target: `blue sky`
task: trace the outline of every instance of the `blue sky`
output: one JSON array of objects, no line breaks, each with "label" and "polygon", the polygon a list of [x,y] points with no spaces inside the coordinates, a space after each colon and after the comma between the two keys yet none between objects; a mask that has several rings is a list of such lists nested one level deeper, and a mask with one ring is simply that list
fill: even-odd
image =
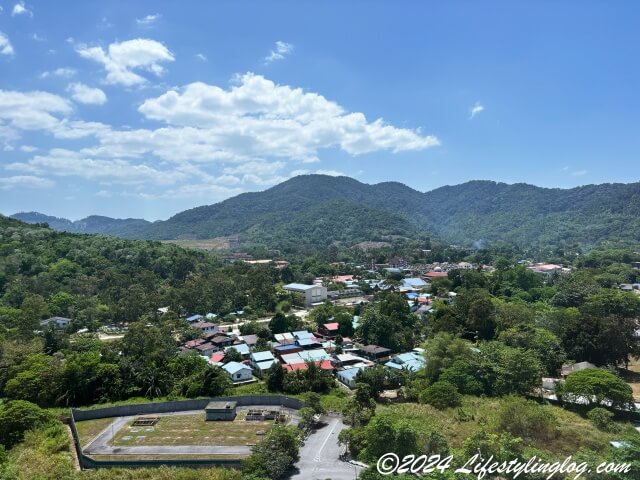
[{"label": "blue sky", "polygon": [[262,190],[300,173],[346,174],[368,183],[396,180],[422,191],[478,178],[562,188],[591,183],[638,181],[639,172],[640,70],[638,53],[640,6],[637,2],[566,1],[496,2],[267,1],[167,2],[20,2],[0,0],[0,211],[6,214],[31,210],[76,219],[92,214],[160,219],[194,206],[213,203],[245,191]]}]

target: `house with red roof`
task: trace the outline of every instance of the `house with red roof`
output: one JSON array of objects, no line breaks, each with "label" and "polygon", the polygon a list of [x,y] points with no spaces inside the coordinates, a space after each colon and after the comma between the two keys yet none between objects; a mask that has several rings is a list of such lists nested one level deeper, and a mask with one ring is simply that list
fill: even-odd
[{"label": "house with red roof", "polygon": [[329,338],[334,338],[338,335],[339,331],[339,325],[336,321],[331,323],[326,323],[321,326],[318,331],[322,336]]}]

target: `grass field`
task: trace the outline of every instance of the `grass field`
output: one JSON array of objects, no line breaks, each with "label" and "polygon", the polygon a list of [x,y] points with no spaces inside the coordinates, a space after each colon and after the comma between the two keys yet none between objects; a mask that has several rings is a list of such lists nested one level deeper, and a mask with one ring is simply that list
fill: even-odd
[{"label": "grass field", "polygon": [[258,443],[262,437],[258,432],[266,432],[274,423],[269,421],[245,421],[245,412],[240,412],[234,421],[205,421],[203,412],[194,414],[162,416],[154,427],[132,427],[133,420],[116,433],[111,442],[113,446],[196,445],[239,446]]},{"label": "grass field", "polygon": [[114,418],[102,418],[98,419],[88,420],[76,422],[76,427],[80,441],[81,446],[85,446],[113,422]]},{"label": "grass field", "polygon": [[[476,430],[482,426],[497,433],[501,432],[495,425],[498,410],[502,399],[496,398],[464,397],[462,408],[468,417],[461,421],[458,409],[437,410],[428,405],[410,403],[387,406],[378,406],[376,414],[389,413],[397,420],[403,419],[414,425],[419,432],[437,431],[445,436],[451,447],[460,448],[465,440]],[[610,448],[609,440],[618,440],[626,433],[634,433],[630,423],[624,426],[622,432],[616,434],[600,431],[587,419],[573,412],[554,406],[545,406],[549,414],[555,416],[557,423],[556,435],[548,441],[535,442],[531,445],[557,458],[573,455],[582,448],[603,452]]]}]

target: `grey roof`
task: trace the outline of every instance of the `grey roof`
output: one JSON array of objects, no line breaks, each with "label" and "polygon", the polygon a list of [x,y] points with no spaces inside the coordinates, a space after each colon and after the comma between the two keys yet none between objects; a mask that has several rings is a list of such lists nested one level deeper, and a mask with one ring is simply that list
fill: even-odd
[{"label": "grey roof", "polygon": [[250,369],[247,365],[237,362],[232,361],[222,366],[223,369],[227,372],[232,375],[244,369],[246,369],[250,370]]},{"label": "grey roof", "polygon": [[210,401],[205,408],[205,410],[223,410],[232,409],[236,408],[237,402],[235,401]]},{"label": "grey roof", "polygon": [[273,360],[274,358],[273,354],[269,351],[263,351],[261,352],[253,352],[251,355],[254,361],[256,362],[260,362],[264,361]]},{"label": "grey roof", "polygon": [[305,291],[314,288],[319,287],[316,285],[310,285],[298,283],[292,283],[290,284],[284,285],[283,289],[288,290],[300,290]]}]

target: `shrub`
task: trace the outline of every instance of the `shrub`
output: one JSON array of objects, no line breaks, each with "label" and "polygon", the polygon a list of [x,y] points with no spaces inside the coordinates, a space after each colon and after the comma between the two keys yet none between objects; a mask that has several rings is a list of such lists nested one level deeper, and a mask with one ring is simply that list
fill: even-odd
[{"label": "shrub", "polygon": [[601,407],[597,407],[590,410],[587,414],[587,418],[599,429],[603,431],[611,432],[616,430],[616,425],[613,421],[614,414],[606,409]]},{"label": "shrub", "polygon": [[517,437],[521,437],[525,439],[546,440],[553,438],[557,432],[557,420],[550,410],[532,401],[517,397],[506,397],[501,403],[498,412],[498,422],[497,426],[498,430],[508,432]]},{"label": "shrub", "polygon": [[422,393],[421,398],[422,403],[426,403],[431,405],[436,408],[441,410],[452,407],[458,407],[461,403],[461,396],[455,386],[450,383],[443,381],[438,381],[431,385]]}]

